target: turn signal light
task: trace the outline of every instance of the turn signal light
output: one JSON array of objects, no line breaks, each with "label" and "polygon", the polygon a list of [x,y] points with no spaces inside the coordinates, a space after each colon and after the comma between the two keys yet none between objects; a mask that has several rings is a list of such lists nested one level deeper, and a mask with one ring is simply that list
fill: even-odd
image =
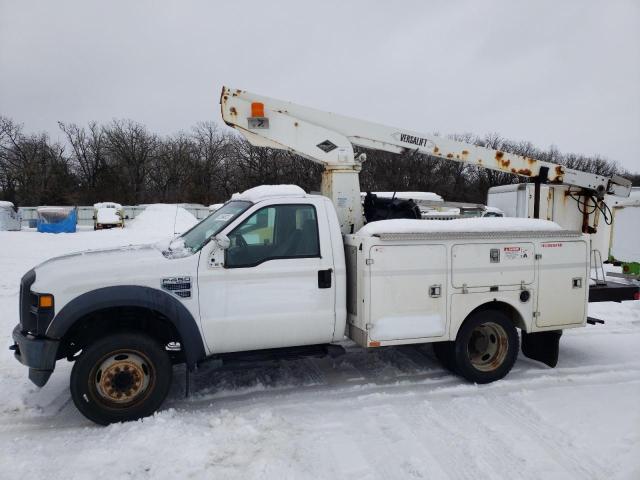
[{"label": "turn signal light", "polygon": [[53,296],[48,294],[44,294],[46,295],[40,295],[39,298],[38,304],[40,308],[52,308],[53,306]]},{"label": "turn signal light", "polygon": [[251,105],[251,116],[254,117],[264,117],[264,104],[260,102],[253,102]]}]

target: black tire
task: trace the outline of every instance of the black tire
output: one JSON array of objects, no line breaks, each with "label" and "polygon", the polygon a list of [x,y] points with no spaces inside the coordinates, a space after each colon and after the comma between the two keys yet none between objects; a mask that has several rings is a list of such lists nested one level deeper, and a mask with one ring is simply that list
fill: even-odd
[{"label": "black tire", "polygon": [[433,343],[433,347],[434,353],[436,357],[444,367],[450,371],[455,373],[455,342],[451,341],[446,342],[439,342]]},{"label": "black tire", "polygon": [[134,420],[151,415],[160,407],[167,395],[171,385],[172,373],[172,365],[167,351],[152,338],[143,334],[131,332],[124,332],[107,336],[87,346],[73,366],[70,382],[71,395],[75,405],[84,416],[98,424],[107,425],[113,423]]},{"label": "black tire", "polygon": [[455,370],[459,375],[472,382],[480,384],[489,383],[500,379],[507,375],[515,363],[519,348],[519,338],[517,330],[511,321],[503,312],[495,310],[485,310],[473,314],[467,318],[459,330],[455,343],[454,354]]}]

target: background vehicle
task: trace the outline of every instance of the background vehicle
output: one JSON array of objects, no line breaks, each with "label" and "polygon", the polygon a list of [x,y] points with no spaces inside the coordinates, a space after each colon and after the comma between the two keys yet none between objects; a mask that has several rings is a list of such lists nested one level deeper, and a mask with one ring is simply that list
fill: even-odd
[{"label": "background vehicle", "polygon": [[105,229],[117,227],[124,228],[125,222],[125,213],[124,208],[120,204],[112,202],[103,202],[94,204],[94,230]]}]

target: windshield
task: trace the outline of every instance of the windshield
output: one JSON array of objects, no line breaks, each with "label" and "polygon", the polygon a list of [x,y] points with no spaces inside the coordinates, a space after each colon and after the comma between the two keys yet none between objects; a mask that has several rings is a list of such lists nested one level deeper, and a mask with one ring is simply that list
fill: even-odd
[{"label": "windshield", "polygon": [[201,249],[211,236],[215,235],[252,205],[252,202],[242,201],[230,201],[178,238],[183,244],[184,248],[190,249],[192,253]]}]

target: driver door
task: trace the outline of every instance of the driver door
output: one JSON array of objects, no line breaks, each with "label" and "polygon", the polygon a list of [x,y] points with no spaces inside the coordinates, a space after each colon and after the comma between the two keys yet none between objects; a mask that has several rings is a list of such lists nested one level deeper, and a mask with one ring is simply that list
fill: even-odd
[{"label": "driver door", "polygon": [[[325,343],[332,340],[335,322],[335,285],[329,228],[326,216],[319,217],[315,205],[305,198],[305,203],[272,204],[252,210],[245,218],[226,232],[231,244],[224,254],[224,266],[209,260],[215,242],[210,242],[201,255],[198,275],[201,322],[207,344],[212,353],[218,353]],[[213,253],[221,258],[221,252]]]}]

